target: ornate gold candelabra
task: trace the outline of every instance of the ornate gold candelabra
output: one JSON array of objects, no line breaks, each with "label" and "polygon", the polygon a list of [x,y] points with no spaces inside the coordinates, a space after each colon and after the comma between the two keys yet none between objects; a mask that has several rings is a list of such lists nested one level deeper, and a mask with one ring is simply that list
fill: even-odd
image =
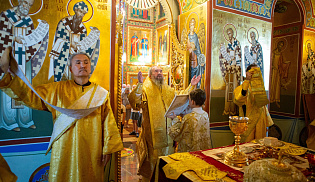
[{"label": "ornate gold candelabra", "polygon": [[248,159],[245,153],[240,151],[239,149],[240,139],[241,139],[240,135],[244,133],[247,130],[248,126],[248,121],[249,119],[247,117],[231,116],[229,118],[229,126],[231,130],[235,135],[235,146],[233,150],[226,153],[225,156],[224,163],[230,165],[237,167],[242,167],[246,165],[248,165]]}]

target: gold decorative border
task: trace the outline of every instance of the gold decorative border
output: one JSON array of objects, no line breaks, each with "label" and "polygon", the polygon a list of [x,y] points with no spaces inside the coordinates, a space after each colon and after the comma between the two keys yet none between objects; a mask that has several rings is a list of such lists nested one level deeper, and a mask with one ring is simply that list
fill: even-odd
[{"label": "gold decorative border", "polygon": [[[171,72],[171,86],[175,88],[176,91],[184,90],[188,86],[189,80],[189,60],[188,52],[185,47],[185,45],[180,44],[177,38],[176,32],[174,23],[172,24],[170,32],[171,36],[170,56]],[[180,69],[182,74],[181,77],[181,81],[178,83],[176,83],[174,78],[177,72],[178,67]]]},{"label": "gold decorative border", "polygon": [[[121,130],[121,126],[119,121],[121,120],[121,114],[119,114],[119,112],[121,109],[121,97],[122,77],[122,63],[123,47],[122,28],[122,19],[123,17],[121,13],[118,16],[116,26],[116,34],[118,35],[116,39],[117,40],[116,47],[115,46],[117,53],[116,61],[117,65],[117,90],[117,103],[116,108],[118,112],[116,118],[117,116],[117,120],[116,122],[118,127],[119,133]],[[118,151],[117,154],[117,181],[120,182],[121,180],[121,151]],[[123,142],[123,138],[121,136],[121,138]]]},{"label": "gold decorative border", "polygon": [[32,182],[35,176],[39,171],[48,166],[50,166],[50,163],[46,163],[44,164],[39,167],[32,173],[30,177],[29,182]]}]

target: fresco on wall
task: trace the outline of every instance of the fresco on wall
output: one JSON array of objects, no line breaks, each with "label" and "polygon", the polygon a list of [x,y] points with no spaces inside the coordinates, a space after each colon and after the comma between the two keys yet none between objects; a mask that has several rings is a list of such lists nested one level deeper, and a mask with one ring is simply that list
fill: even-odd
[{"label": "fresco on wall", "polygon": [[208,1],[209,0],[180,0],[177,2],[179,2],[181,13],[184,13],[204,3]]},{"label": "fresco on wall", "polygon": [[263,0],[264,4],[256,2],[257,1],[245,0],[244,1],[238,0],[228,0],[230,1],[222,0],[216,0],[216,6],[224,7],[230,9],[236,10],[248,13],[253,15],[257,15],[264,18],[271,19],[271,12],[273,1],[274,0]]},{"label": "fresco on wall", "polygon": [[156,15],[157,13],[156,18],[156,22],[160,21],[164,19],[165,19],[165,12],[161,4],[162,3],[158,3],[156,10]]},{"label": "fresco on wall", "polygon": [[313,0],[306,0],[301,2],[304,4],[305,13],[306,21],[306,27],[313,28],[315,28],[315,22],[314,13],[315,15],[314,10],[314,5]]},{"label": "fresco on wall", "polygon": [[302,71],[301,86],[302,94],[314,94],[315,92],[315,57],[314,50],[315,46],[313,37],[315,36],[315,33],[310,31],[305,31],[304,36],[305,40],[303,46],[303,52]]},{"label": "fresco on wall", "polygon": [[[16,58],[27,78],[31,81],[34,86],[53,81],[58,81],[62,79],[69,79],[69,74],[67,71],[67,60],[70,55],[76,52],[86,52],[91,57],[93,73],[90,80],[97,83],[107,89],[109,89],[109,72],[104,73],[102,70],[109,70],[110,54],[110,28],[104,28],[100,31],[97,27],[110,27],[110,4],[106,1],[72,0],[61,0],[57,1],[39,0],[25,0],[23,1],[11,0],[1,1],[0,32],[2,38],[0,42],[0,57],[7,46],[12,46]],[[21,105],[17,102],[12,102],[11,99],[1,92],[0,102],[1,106],[0,128],[4,128],[9,130],[26,127],[36,128],[33,121],[32,110]],[[25,135],[18,135],[22,138],[28,136],[26,132]],[[103,50],[101,54],[99,50],[101,46]],[[51,134],[43,134],[46,136]]]},{"label": "fresco on wall", "polygon": [[211,73],[211,88],[215,93],[217,97],[224,97],[224,108],[222,108],[222,114],[236,114],[236,108],[232,100],[234,88],[241,83],[243,74],[245,74],[246,66],[252,63],[255,63],[263,67],[264,75],[265,89],[268,90],[269,82],[269,77],[271,34],[272,27],[271,23],[263,21],[218,10],[213,10],[213,27]]},{"label": "fresco on wall", "polygon": [[296,3],[292,0],[288,0],[286,1],[277,1],[275,6],[274,13],[274,17],[277,17],[273,19],[273,23],[274,27],[277,27],[283,25],[295,23],[300,22],[304,19],[301,17],[301,13],[299,8]]},{"label": "fresco on wall", "polygon": [[223,113],[225,115],[235,115],[237,108],[233,101],[233,92],[236,87],[240,85],[241,77],[241,72],[242,52],[241,45],[237,38],[237,30],[234,24],[229,23],[224,26],[223,31],[224,37],[226,41],[227,45],[223,41],[220,45],[220,53],[219,60],[221,73],[224,80],[226,86],[225,95],[225,107]]},{"label": "fresco on wall", "polygon": [[169,50],[169,29],[168,25],[167,25],[157,28],[156,34],[157,40],[156,39],[157,47],[156,45],[157,50],[156,61],[156,65],[166,65],[168,64]]},{"label": "fresco on wall", "polygon": [[273,47],[272,54],[272,64],[271,68],[272,70],[271,75],[270,96],[270,103],[276,102],[275,103],[279,108],[280,106],[279,104],[280,100],[280,94],[281,88],[287,89],[287,85],[290,84],[291,80],[288,77],[289,70],[291,62],[290,59],[284,57],[284,52],[288,46],[288,42],[286,38],[282,38],[284,39],[277,39],[279,40],[273,39],[276,40],[276,41]]},{"label": "fresco on wall", "polygon": [[257,29],[253,27],[252,27],[247,30],[247,39],[250,44],[250,49],[248,45],[245,46],[244,50],[244,54],[245,70],[249,65],[253,64],[256,64],[260,69],[262,73],[263,78],[264,78],[264,74],[263,55],[263,50],[261,45],[259,42],[259,33]]},{"label": "fresco on wall", "polygon": [[[274,0],[255,1],[247,0],[216,0],[215,2],[215,6],[218,6],[230,9],[239,11],[250,14],[269,19],[271,19],[271,14],[272,6],[274,2]],[[207,1],[208,0],[178,0],[179,4],[181,13],[184,13]],[[301,1],[304,3],[308,2],[308,4],[310,0],[305,0],[307,1]],[[291,2],[288,0],[286,1],[283,2]],[[308,16],[311,17],[313,16]]]},{"label": "fresco on wall", "polygon": [[[126,78],[128,77],[127,73],[137,74],[140,69],[143,73],[147,73],[151,65],[152,64],[159,64],[157,58],[158,60],[158,41],[157,37],[155,33],[157,29],[164,26],[166,23],[165,13],[162,6],[158,4],[153,12],[155,12],[153,15],[153,20],[154,18],[156,23],[154,23],[144,22],[140,20],[132,20],[128,19],[128,16],[125,17],[124,32],[124,55],[123,60],[125,64],[123,66],[123,83],[128,83],[131,81]],[[131,54],[127,53],[128,49],[128,43],[126,42],[130,41],[128,36],[128,27],[135,27],[146,28],[151,29],[153,33],[152,40],[152,46],[149,42],[149,50],[151,46],[152,56],[151,63],[151,64],[146,64],[138,62],[134,63],[131,63],[126,56]],[[164,73],[166,73],[170,71],[170,67],[165,66],[161,66]],[[161,12],[161,16],[159,16],[159,12]],[[139,37],[139,33],[137,33],[138,39]],[[153,50],[152,47],[156,47]],[[161,17],[159,20],[157,19]],[[149,38],[148,41],[150,42]]]},{"label": "fresco on wall", "polygon": [[128,12],[128,20],[130,20],[142,22],[153,23],[153,8],[152,8],[148,10],[137,9],[130,6],[129,5]]},{"label": "fresco on wall", "polygon": [[[265,18],[270,19],[271,19],[271,11],[274,0],[267,0],[263,1],[263,4],[259,2],[255,1],[247,0],[216,0],[215,2],[215,6],[225,7],[226,8],[235,10],[251,14]],[[207,1],[208,0],[179,0],[180,9],[182,13],[186,12]]]},{"label": "fresco on wall", "polygon": [[281,36],[273,38],[272,53],[272,57],[270,81],[270,87],[269,91],[270,97],[270,111],[275,112],[282,113],[295,114],[295,99],[297,87],[298,64],[299,46],[299,34],[290,34],[292,35]]},{"label": "fresco on wall", "polygon": [[180,41],[184,44],[189,52],[190,70],[190,76],[189,81],[194,76],[203,75],[200,81],[197,85],[198,88],[204,88],[204,81],[205,77],[204,76],[206,65],[206,42],[205,44],[207,25],[206,27],[207,17],[207,3],[199,6],[187,12],[180,15],[179,18],[179,33]]},{"label": "fresco on wall", "polygon": [[128,28],[127,49],[127,54],[126,52],[127,60],[127,64],[142,65],[151,65],[152,63],[152,39],[153,29],[140,27],[135,27],[129,26]]},{"label": "fresco on wall", "polygon": [[[49,26],[46,20],[36,19],[39,23],[35,31],[33,20],[30,16],[30,13],[36,15],[40,10],[40,1],[34,2],[31,0],[26,0],[25,2],[21,1],[11,8],[2,11],[0,17],[0,33],[1,37],[0,48],[0,58],[7,47],[12,46],[12,52],[20,68],[29,79],[35,77],[41,68],[45,58],[48,44]],[[34,129],[36,128],[32,119],[32,113],[31,109],[13,101],[9,96],[1,92],[1,100],[2,102],[0,122],[0,128],[4,128],[10,130],[20,131],[20,127],[27,128],[29,127]],[[30,11],[33,5],[38,8],[35,12]],[[31,63],[31,67],[29,70],[25,68]],[[1,69],[0,70],[1,78],[4,75]],[[32,41],[28,40],[31,36],[34,40]]]},{"label": "fresco on wall", "polygon": [[[87,30],[85,26],[83,21],[85,16],[89,11],[93,11],[93,9],[89,9],[88,5],[82,1],[73,5],[73,7],[67,7],[73,9],[75,15],[71,16],[67,16],[61,19],[58,24],[55,32],[54,41],[52,48],[49,55],[50,59],[50,68],[48,78],[54,76],[54,81],[61,81],[62,77],[65,79],[70,79],[71,74],[69,69],[67,65],[69,56],[74,53],[81,52],[85,53],[91,57],[91,74],[92,74],[97,64],[98,59],[99,55],[100,39],[100,32],[98,28],[91,26],[89,35],[87,34]],[[88,20],[91,17],[87,17]]]}]

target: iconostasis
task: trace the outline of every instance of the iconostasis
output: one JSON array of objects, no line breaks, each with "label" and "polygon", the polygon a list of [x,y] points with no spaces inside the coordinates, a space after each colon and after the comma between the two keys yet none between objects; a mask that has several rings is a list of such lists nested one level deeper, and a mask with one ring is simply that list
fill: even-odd
[{"label": "iconostasis", "polygon": [[[204,1],[191,1],[179,0],[180,14],[177,21],[177,37],[183,47],[187,50],[189,59],[189,70],[185,76],[189,80],[195,75],[203,75],[198,87],[210,91],[206,93],[209,98],[209,108],[211,122],[216,122],[228,120],[228,116],[238,114],[237,107],[233,102],[233,90],[242,83],[247,66],[254,63],[260,67],[263,76],[265,89],[270,97],[270,109],[274,114],[283,113],[289,115],[299,115],[300,102],[299,97],[300,81],[302,85],[310,85],[305,89],[309,92],[313,91],[312,78],[308,79],[309,73],[304,73],[304,77],[300,78],[301,70],[299,66],[301,60],[303,21],[301,10],[294,1],[277,2],[274,10],[272,6],[275,2],[271,0],[266,0],[261,3],[253,1],[245,1],[241,5],[238,0],[234,5],[229,1],[218,0],[211,3]],[[161,6],[155,6],[154,11],[156,27],[149,20],[145,23],[141,20],[134,22],[134,16],[129,16],[127,23],[138,28],[126,28],[127,42],[132,42],[132,36],[151,35],[150,30],[153,26],[153,35],[152,42],[153,46],[152,55],[151,65],[156,64],[167,65],[166,57],[163,57],[164,48],[163,33],[163,21],[159,21]],[[141,63],[134,60],[132,52],[131,43],[125,46],[126,58],[124,68],[124,84],[134,82],[131,78],[136,78],[136,73],[140,70],[147,71],[149,63],[141,60],[141,50],[138,59]],[[309,50],[306,46],[312,47],[312,29],[304,34],[304,40],[308,35],[310,39],[303,49],[303,61],[308,59],[304,52]],[[170,49],[166,47],[168,60],[170,55]],[[308,23],[311,27],[314,20],[310,19]],[[205,84],[208,78],[210,84]],[[309,55],[313,52],[310,48]],[[167,66],[162,68],[167,70]]]},{"label": "iconostasis", "polygon": [[169,74],[170,70],[169,63],[170,28],[166,21],[165,13],[161,4],[159,3],[154,7],[147,10],[143,10],[134,8],[126,4],[124,9],[125,9],[123,14],[124,18],[123,41],[123,46],[124,48],[122,60],[123,66],[123,84],[136,85],[138,82],[137,75],[140,70],[142,72],[145,79],[151,66],[156,65],[161,66],[167,84],[170,84],[170,78]]}]

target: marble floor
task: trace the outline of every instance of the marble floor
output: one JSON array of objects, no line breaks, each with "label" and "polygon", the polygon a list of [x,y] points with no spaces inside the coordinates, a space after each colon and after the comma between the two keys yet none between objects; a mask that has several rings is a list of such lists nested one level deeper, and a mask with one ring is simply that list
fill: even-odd
[{"label": "marble floor", "polygon": [[138,167],[138,160],[136,152],[136,142],[138,138],[137,139],[135,135],[129,135],[129,134],[132,130],[132,126],[130,123],[128,128],[124,128],[123,133],[123,144],[125,148],[129,148],[133,150],[134,153],[128,156],[122,157],[121,160],[121,171],[122,175],[121,176],[122,182],[136,182],[141,181],[140,178],[141,177],[137,175]]}]

